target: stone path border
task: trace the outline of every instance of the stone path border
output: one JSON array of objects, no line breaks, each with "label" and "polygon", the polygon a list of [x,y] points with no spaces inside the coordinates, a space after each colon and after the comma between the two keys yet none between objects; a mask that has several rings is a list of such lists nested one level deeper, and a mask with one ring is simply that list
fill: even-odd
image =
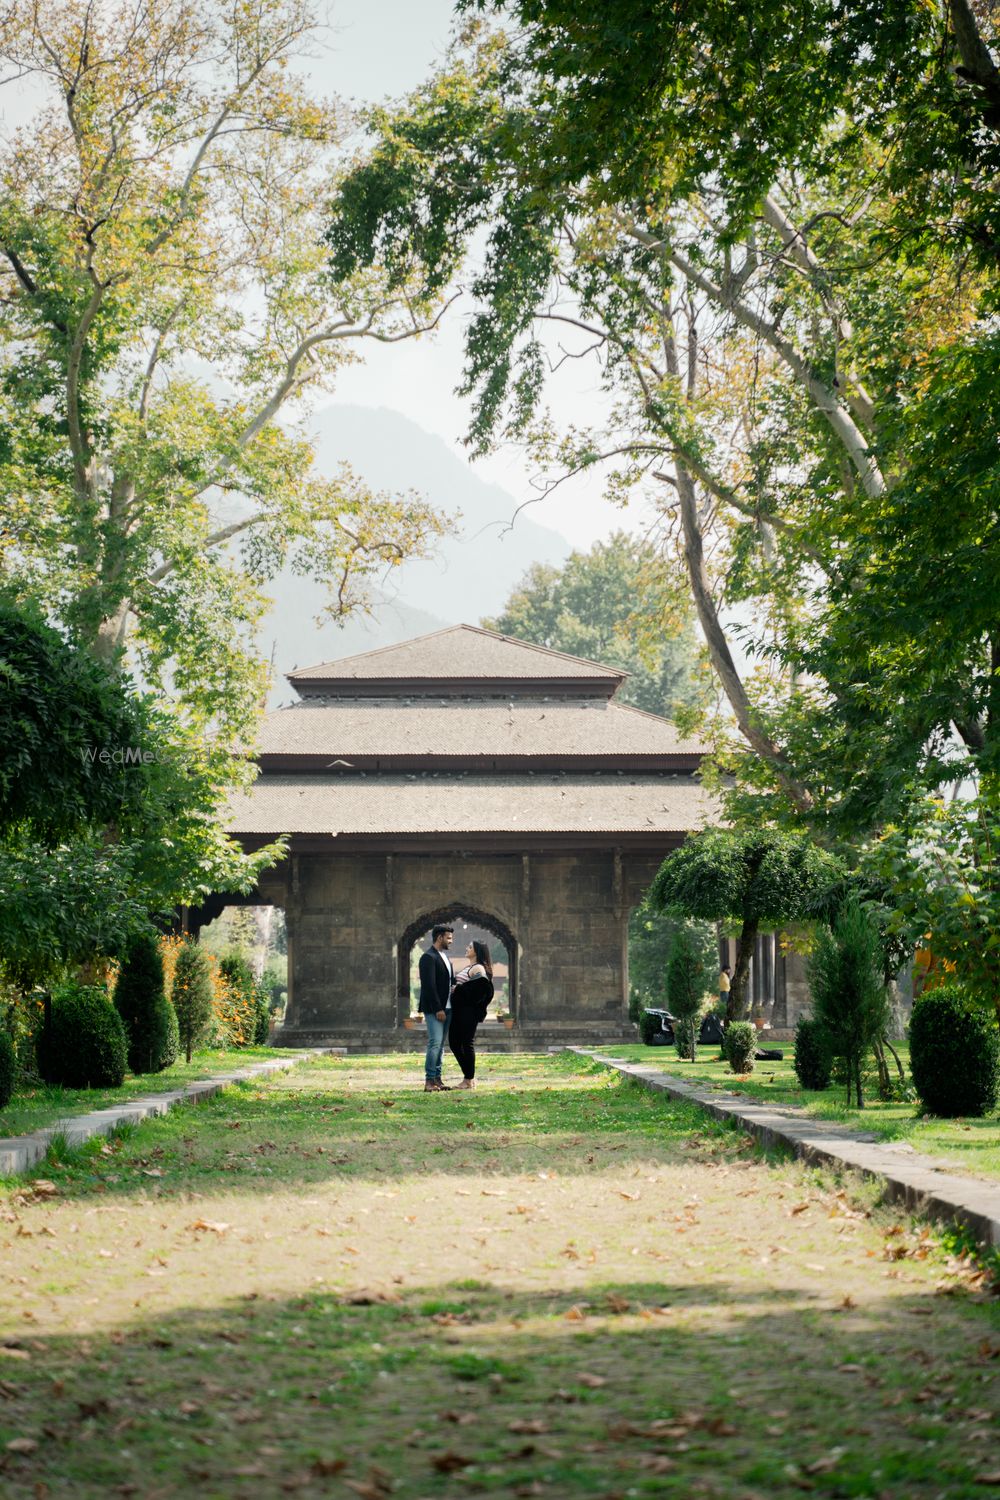
[{"label": "stone path border", "polygon": [[190,1083],[175,1090],[146,1096],[85,1114],[64,1117],[31,1134],[0,1140],[0,1177],[14,1176],[27,1171],[44,1159],[54,1135],[63,1135],[70,1146],[76,1147],[99,1135],[109,1135],[121,1124],[137,1124],[148,1118],[165,1115],[177,1105],[198,1102],[218,1094],[226,1085],[287,1070],[316,1056],[326,1055],[329,1049],[315,1048],[245,1066],[237,1070]]},{"label": "stone path border", "polygon": [[568,1051],[587,1057],[674,1099],[696,1104],[719,1120],[733,1120],[767,1146],[783,1145],[811,1164],[847,1168],[882,1182],[890,1199],[904,1204],[911,1212],[965,1224],[982,1244],[1000,1249],[1000,1186],[954,1174],[953,1164],[922,1155],[904,1143],[887,1143],[799,1113],[761,1104],[724,1092],[709,1090],[646,1065],[622,1061],[582,1047],[570,1047]]}]

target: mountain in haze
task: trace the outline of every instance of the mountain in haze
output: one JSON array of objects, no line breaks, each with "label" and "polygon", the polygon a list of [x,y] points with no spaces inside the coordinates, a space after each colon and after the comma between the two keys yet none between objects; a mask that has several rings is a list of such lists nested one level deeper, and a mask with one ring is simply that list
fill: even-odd
[{"label": "mountain in haze", "polygon": [[370,617],[355,617],[342,626],[327,620],[317,625],[327,594],[320,582],[284,571],[269,585],[275,604],[262,626],[261,645],[269,654],[273,647],[277,678],[272,703],[288,702],[294,695],[282,676],[290,669],[389,645],[455,623],[473,623],[500,611],[510,592],[534,562],[560,565],[572,550],[567,539],[522,514],[509,526],[518,501],[500,486],[482,479],[440,439],[395,410],[346,405],[333,405],[316,414],[314,425],[318,470],[329,475],[344,461],[373,488],[399,494],[413,490],[454,523],[429,560],[408,562],[393,572]]}]

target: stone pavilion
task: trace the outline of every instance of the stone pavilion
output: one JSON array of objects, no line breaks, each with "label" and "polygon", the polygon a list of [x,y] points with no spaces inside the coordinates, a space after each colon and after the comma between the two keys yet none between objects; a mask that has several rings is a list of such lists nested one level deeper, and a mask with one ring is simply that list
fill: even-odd
[{"label": "stone pavilion", "polygon": [[508,950],[512,1045],[528,1048],[635,1037],[628,1020],[627,921],[665,855],[714,816],[713,802],[697,779],[704,746],[679,736],[672,722],[617,701],[626,672],[463,624],[396,645],[289,673],[298,701],[265,717],[257,748],[258,780],[232,807],[231,831],[250,850],[282,834],[289,838],[290,857],[264,875],[249,901],[283,907],[288,929],[289,990],[281,1043],[373,1050],[419,1041],[404,1027],[410,1008],[410,952],[436,921],[465,919],[495,934]]}]

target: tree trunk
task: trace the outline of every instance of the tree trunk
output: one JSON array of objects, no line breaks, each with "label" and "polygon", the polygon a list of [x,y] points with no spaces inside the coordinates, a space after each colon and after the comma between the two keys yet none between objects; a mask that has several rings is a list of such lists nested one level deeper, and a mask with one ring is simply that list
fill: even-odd
[{"label": "tree trunk", "polygon": [[746,918],[743,924],[738,944],[738,954],[726,1008],[726,1023],[745,1019],[747,1011],[746,993],[750,964],[758,931],[758,923],[756,919]]}]

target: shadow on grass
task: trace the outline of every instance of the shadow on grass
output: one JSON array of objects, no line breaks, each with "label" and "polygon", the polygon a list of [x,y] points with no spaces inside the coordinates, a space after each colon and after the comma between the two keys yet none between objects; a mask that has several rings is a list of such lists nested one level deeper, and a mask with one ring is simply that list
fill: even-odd
[{"label": "shadow on grass", "polygon": [[186,1110],[129,1127],[74,1151],[53,1153],[38,1174],[55,1179],[62,1199],[105,1193],[110,1198],[165,1197],[210,1191],[272,1194],[283,1189],[362,1179],[397,1180],[437,1171],[474,1178],[548,1171],[560,1177],[687,1161],[761,1159],[760,1147],[731,1124],[712,1120],[696,1107],[671,1101],[602,1070],[596,1076],[559,1078],[557,1087],[518,1088],[516,1083],[486,1092],[428,1095],[413,1089],[390,1091],[338,1089],[334,1076],[319,1089],[291,1076],[280,1086],[242,1084]]},{"label": "shadow on grass", "polygon": [[836,1296],[775,1288],[762,1292],[732,1283],[698,1286],[637,1280],[588,1287],[584,1302],[557,1290],[518,1294],[483,1281],[374,1290],[339,1296],[317,1287],[289,1300],[255,1292],[215,1308],[191,1307],[95,1335],[23,1338],[9,1345],[0,1403],[0,1475],[6,1496],[97,1495],[247,1497],[352,1494],[371,1500],[480,1493],[604,1497],[659,1494],[754,1498],[800,1495],[970,1497],[984,1492],[975,1477],[990,1466],[987,1436],[996,1398],[987,1308],[916,1295],[836,1313]]}]

